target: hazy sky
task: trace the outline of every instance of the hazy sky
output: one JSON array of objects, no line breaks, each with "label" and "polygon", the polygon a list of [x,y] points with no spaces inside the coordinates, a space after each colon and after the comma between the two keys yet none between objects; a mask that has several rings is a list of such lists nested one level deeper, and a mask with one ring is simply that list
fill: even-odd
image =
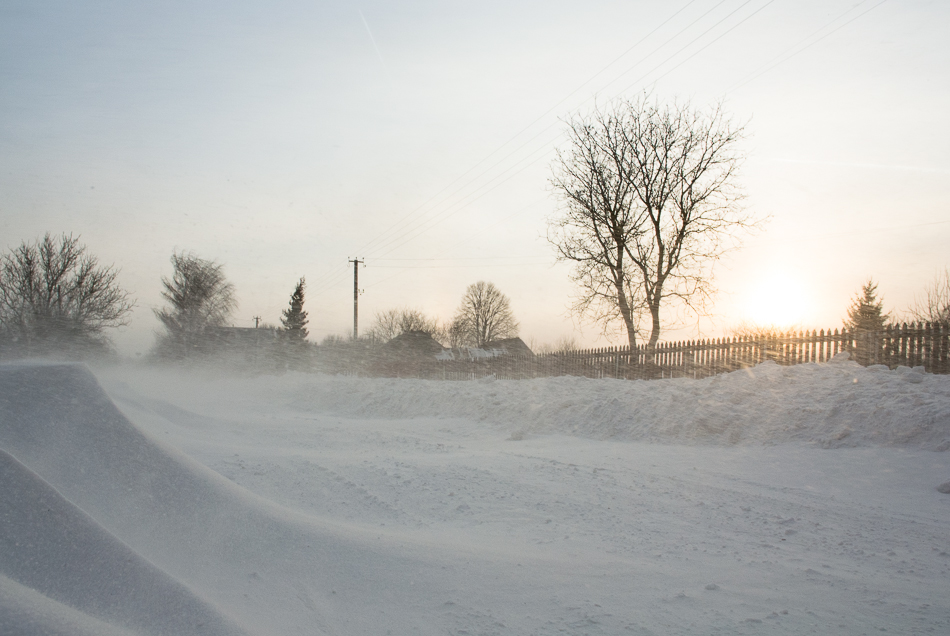
[{"label": "hazy sky", "polygon": [[374,312],[406,305],[448,320],[469,282],[489,279],[511,297],[525,340],[541,343],[572,335],[587,346],[624,343],[569,315],[573,286],[544,234],[557,205],[548,185],[553,148],[564,144],[562,119],[595,103],[650,90],[657,98],[689,100],[701,108],[720,100],[735,121],[746,123],[745,162],[741,177],[748,210],[771,220],[716,266],[718,294],[711,319],[690,319],[662,339],[720,335],[742,320],[801,324],[807,328],[839,327],[851,296],[869,276],[879,282],[887,308],[902,311],[950,260],[950,121],[950,4],[943,1],[780,0],[433,2],[47,2],[3,0],[0,11],[0,247],[11,247],[49,232],[78,234],[94,254],[121,269],[120,282],[138,298],[132,324],[115,336],[125,354],[148,350],[158,326],[151,309],[161,306],[160,277],[172,273],[168,258],[177,249],[222,261],[241,301],[234,324],[252,327],[254,315],[276,324],[299,276],[307,276],[312,339],[352,329],[352,257],[366,259],[360,274],[360,326],[369,326]]}]

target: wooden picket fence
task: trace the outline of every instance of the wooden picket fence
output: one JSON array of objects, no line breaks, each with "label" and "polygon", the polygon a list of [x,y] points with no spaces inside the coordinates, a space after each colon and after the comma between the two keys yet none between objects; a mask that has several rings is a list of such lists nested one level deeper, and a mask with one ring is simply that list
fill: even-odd
[{"label": "wooden picket fence", "polygon": [[863,365],[883,364],[890,368],[923,366],[930,373],[950,373],[950,325],[938,323],[892,325],[879,332],[836,330],[807,331],[763,337],[741,337],[661,343],[651,353],[646,346],[617,347],[559,352],[532,356],[503,356],[488,358],[439,361],[416,376],[437,379],[475,379],[492,376],[502,379],[521,379],[558,376],[580,376],[592,378],[651,379],[683,377],[701,378],[749,367],[770,360],[782,365],[826,362],[838,353],[849,352],[852,359]]}]

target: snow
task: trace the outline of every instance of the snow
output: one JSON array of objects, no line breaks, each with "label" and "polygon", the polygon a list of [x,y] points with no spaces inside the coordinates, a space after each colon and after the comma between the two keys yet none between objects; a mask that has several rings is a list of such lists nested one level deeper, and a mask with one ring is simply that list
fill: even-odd
[{"label": "snow", "polygon": [[0,634],[791,634],[950,633],[950,497],[939,489],[950,477],[950,378],[911,369],[863,368],[840,356],[829,363],[783,367],[771,364],[703,380],[620,381],[573,378],[447,382],[289,374],[251,377],[199,369],[28,364],[0,367]]}]

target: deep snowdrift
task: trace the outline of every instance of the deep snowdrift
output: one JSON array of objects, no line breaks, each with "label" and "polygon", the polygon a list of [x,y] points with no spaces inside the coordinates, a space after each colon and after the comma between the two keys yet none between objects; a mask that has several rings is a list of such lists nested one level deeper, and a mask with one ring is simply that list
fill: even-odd
[{"label": "deep snowdrift", "polygon": [[436,417],[469,419],[500,424],[516,438],[534,434],[559,433],[604,440],[641,440],[668,443],[733,445],[805,442],[827,448],[896,445],[942,451],[950,449],[950,378],[904,367],[889,372],[883,365],[865,368],[849,360],[845,352],[826,364],[807,364],[785,367],[770,362],[745,370],[700,380],[680,379],[653,381],[595,380],[567,377],[517,381],[490,380],[461,382],[316,376],[298,374],[237,379],[198,373],[172,379],[158,371],[151,377],[166,390],[200,404],[204,392],[214,401],[227,394],[227,409],[256,409],[263,403],[293,409],[372,418]]},{"label": "deep snowdrift", "polygon": [[934,490],[950,473],[950,442],[950,379],[908,370],[864,369],[840,358],[833,363],[786,368],[769,365],[706,380],[635,382],[562,378],[527,381],[440,382],[315,376],[225,377],[205,371],[124,367],[96,371],[121,412],[82,365],[6,365],[0,373],[0,634],[605,634],[786,633],[950,633],[950,540],[950,497]]},{"label": "deep snowdrift", "polygon": [[[352,634],[384,633],[388,627],[408,634],[419,626],[402,624],[402,611],[386,617],[386,609],[409,602],[407,580],[433,566],[425,559],[371,545],[358,531],[331,527],[268,504],[138,430],[118,411],[85,367],[78,365],[17,365],[0,367],[0,449],[5,450],[0,527],[0,595],[0,625],[10,634],[96,633],[100,624],[141,634],[239,634],[244,632],[179,582],[215,592],[216,600],[243,624],[263,633],[286,634],[299,627],[302,608],[314,633],[335,632],[322,626],[321,614],[344,613]],[[271,579],[267,596],[251,599],[246,590],[248,581]],[[319,607],[335,594],[334,589],[359,590],[359,594],[340,601],[336,608]],[[426,575],[427,586],[438,585],[440,576]],[[365,607],[367,597],[379,600],[373,608]],[[284,609],[289,625],[281,624]]]},{"label": "deep snowdrift", "polygon": [[377,380],[370,383],[343,378],[306,388],[297,399],[301,409],[317,408],[370,417],[403,417],[426,416],[482,419],[510,426],[514,435],[554,432],[603,439],[715,444],[768,444],[802,441],[829,447],[851,447],[881,445],[907,445],[934,450],[950,450],[950,378],[904,367],[892,372],[881,366],[867,369],[847,359],[846,354],[828,364],[809,364],[787,367],[768,362],[746,370],[700,380],[682,379],[651,381],[595,380],[567,377],[534,380],[456,383]]}]

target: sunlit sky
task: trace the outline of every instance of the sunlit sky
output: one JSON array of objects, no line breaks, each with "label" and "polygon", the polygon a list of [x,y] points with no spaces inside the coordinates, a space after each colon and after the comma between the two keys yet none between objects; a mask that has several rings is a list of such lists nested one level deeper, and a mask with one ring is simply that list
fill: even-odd
[{"label": "sunlit sky", "polygon": [[741,321],[818,328],[839,327],[851,297],[870,276],[878,283],[887,308],[900,315],[950,261],[950,80],[950,3],[888,0],[695,0],[691,2],[297,2],[5,2],[0,6],[0,247],[11,247],[47,232],[76,234],[104,263],[114,263],[138,303],[130,325],[114,335],[122,353],[146,352],[159,326],[151,311],[162,304],[160,278],[171,274],[169,256],[179,249],[222,262],[241,302],[233,324],[253,327],[255,316],[276,325],[299,276],[307,276],[311,339],[352,331],[352,257],[366,260],[360,272],[360,324],[368,328],[375,312],[406,305],[448,321],[469,282],[490,280],[510,297],[524,339],[537,345],[570,336],[586,347],[623,343],[625,338],[571,315],[570,265],[557,263],[545,231],[557,207],[548,182],[554,148],[564,144],[564,118],[580,109],[648,91],[661,100],[689,100],[699,108],[721,101],[734,120],[746,126],[742,175],[746,209],[769,221],[715,266],[718,294],[705,319],[670,310],[664,340],[724,335]]}]

